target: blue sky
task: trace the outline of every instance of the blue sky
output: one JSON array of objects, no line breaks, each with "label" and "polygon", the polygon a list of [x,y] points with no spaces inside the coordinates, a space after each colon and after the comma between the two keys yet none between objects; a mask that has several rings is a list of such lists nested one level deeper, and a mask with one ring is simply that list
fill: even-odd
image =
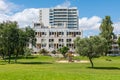
[{"label": "blue sky", "polygon": [[[79,24],[81,29],[83,29],[84,35],[84,36],[95,35],[99,33],[99,26],[103,18],[107,15],[111,16],[111,20],[113,21],[114,31],[116,34],[120,34],[120,4],[120,0],[0,0],[0,15],[0,20],[5,20],[10,19],[15,20],[19,22],[20,26],[29,25],[31,25],[31,23],[34,22],[29,20],[32,19],[36,21],[38,20],[34,18],[37,18],[38,14],[37,15],[38,8],[49,8],[58,6],[63,7],[61,6],[72,7],[77,7],[79,11]],[[23,19],[21,19],[21,16],[23,16]],[[5,5],[1,4],[4,3]],[[7,5],[7,9],[6,7]],[[28,11],[28,15],[27,13]],[[31,17],[32,16],[34,17]],[[7,18],[4,18],[5,17]],[[28,20],[30,21],[27,21]]]}]

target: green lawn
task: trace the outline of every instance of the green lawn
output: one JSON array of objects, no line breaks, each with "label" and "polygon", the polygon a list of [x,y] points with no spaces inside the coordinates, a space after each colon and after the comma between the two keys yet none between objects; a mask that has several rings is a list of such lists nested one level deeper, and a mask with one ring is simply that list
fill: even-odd
[{"label": "green lawn", "polygon": [[[88,63],[56,63],[54,58],[46,56],[38,56],[36,57],[31,57],[27,59],[19,59],[17,64],[11,63],[13,64],[8,64],[4,62],[1,59],[0,64],[0,80],[120,80],[120,57],[105,57],[97,58],[93,60],[94,62],[95,68],[93,69],[89,68],[90,66],[90,64]],[[106,59],[111,59],[111,61],[106,61]],[[83,59],[87,59],[85,58],[80,58]]]}]

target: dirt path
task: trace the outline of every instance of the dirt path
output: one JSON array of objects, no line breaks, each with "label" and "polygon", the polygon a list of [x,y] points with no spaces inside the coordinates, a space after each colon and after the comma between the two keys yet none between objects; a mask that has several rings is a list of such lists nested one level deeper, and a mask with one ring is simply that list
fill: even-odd
[{"label": "dirt path", "polygon": [[[88,63],[90,62],[86,60],[79,60],[81,61],[74,60],[74,62],[71,63]],[[61,60],[59,61],[55,61],[58,63],[70,63],[72,62],[68,62],[68,60]]]}]

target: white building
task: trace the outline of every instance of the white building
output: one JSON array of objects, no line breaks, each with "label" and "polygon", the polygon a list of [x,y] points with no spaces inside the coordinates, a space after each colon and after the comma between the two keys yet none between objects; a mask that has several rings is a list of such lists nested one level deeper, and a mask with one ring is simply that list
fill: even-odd
[{"label": "white building", "polygon": [[120,55],[120,50],[119,46],[117,42],[119,37],[120,37],[120,34],[113,37],[112,49],[109,51],[110,54],[115,56]]},{"label": "white building", "polygon": [[74,39],[77,37],[82,37],[82,30],[78,29],[71,29],[67,28],[63,27],[65,28],[57,27],[55,28],[43,27],[39,24],[40,25],[36,25],[35,24],[34,29],[36,33],[36,37],[37,41],[36,44],[36,48],[34,48],[34,51],[37,52],[41,49],[43,49],[43,48],[49,51],[57,50],[57,49],[62,47],[65,46],[69,47],[71,51],[74,51],[75,49],[74,43]]},{"label": "white building", "polygon": [[76,7],[73,7],[69,8],[40,8],[39,16],[40,14],[39,18],[40,16],[40,23],[41,23],[45,26],[49,26],[53,27],[57,26],[55,27],[61,27],[74,28],[78,28],[78,11]]},{"label": "white building", "polygon": [[38,23],[34,23],[34,29],[36,33],[36,37],[37,41],[36,43],[36,47],[34,47],[34,52],[38,52],[39,50],[44,48],[45,49],[49,51],[57,50],[57,49],[62,47],[65,46],[69,47],[70,50],[73,51],[75,50],[74,41],[75,38],[78,37],[82,37],[82,30],[79,29],[78,20],[78,11],[76,7],[71,7],[73,8],[40,8],[39,16],[40,22]]}]

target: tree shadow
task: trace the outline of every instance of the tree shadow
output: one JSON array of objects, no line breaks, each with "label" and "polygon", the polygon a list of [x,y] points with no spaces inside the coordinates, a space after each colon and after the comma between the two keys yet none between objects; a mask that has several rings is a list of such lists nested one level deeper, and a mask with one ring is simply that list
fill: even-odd
[{"label": "tree shadow", "polygon": [[118,67],[95,67],[91,68],[93,67],[87,67],[93,69],[106,70],[120,70],[120,68]]},{"label": "tree shadow", "polygon": [[23,59],[33,59],[38,58],[34,56],[30,56],[28,57],[23,57]]},{"label": "tree shadow", "polygon": [[4,63],[0,63],[0,65],[7,65]]},{"label": "tree shadow", "polygon": [[19,64],[53,64],[50,62],[16,62]]},{"label": "tree shadow", "polygon": [[[35,56],[30,56],[26,57],[22,56],[18,56],[20,57],[17,57],[17,59],[34,59],[38,57]],[[15,57],[11,57],[11,59],[15,59]],[[7,57],[6,59],[8,59]]]}]

